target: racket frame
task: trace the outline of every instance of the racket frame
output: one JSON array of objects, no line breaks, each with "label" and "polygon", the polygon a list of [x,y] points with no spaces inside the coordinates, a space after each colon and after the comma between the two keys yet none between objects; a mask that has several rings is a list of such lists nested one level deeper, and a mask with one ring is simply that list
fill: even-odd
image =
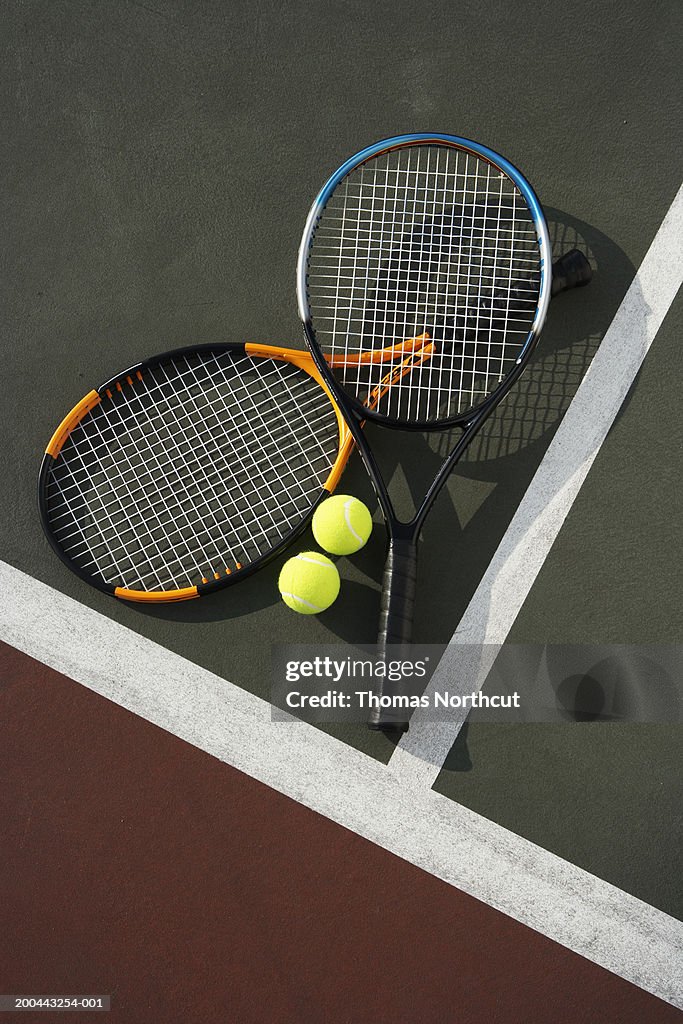
[{"label": "racket frame", "polygon": [[[52,549],[74,574],[99,590],[124,600],[141,603],[169,603],[194,599],[239,581],[254,573],[292,543],[305,530],[317,506],[335,490],[353,449],[355,438],[309,352],[305,350],[254,343],[222,343],[187,346],[165,352],[135,364],[109,379],[82,398],[64,418],[53,434],[45,450],[38,478],[38,505],[42,526]],[[110,399],[114,391],[134,388],[137,382],[142,381],[144,371],[183,356],[227,352],[238,358],[246,356],[256,359],[271,359],[293,365],[313,378],[326,394],[335,413],[338,430],[338,451],[335,459],[316,499],[301,519],[277,544],[249,563],[239,564],[195,585],[176,589],[140,590],[114,585],[83,569],[67,553],[56,538],[51,524],[47,491],[53,465],[70,435],[101,402]],[[377,401],[391,385],[394,375],[401,377],[430,356],[433,347],[424,335],[381,351],[333,361],[333,365],[346,365],[352,363],[393,363],[402,359],[384,378],[373,400]]]},{"label": "racket frame", "polygon": [[[455,135],[432,133],[412,133],[389,138],[366,147],[344,162],[329,178],[314,201],[308,215],[298,253],[296,274],[298,310],[308,347],[336,402],[342,409],[361,417],[401,429],[417,431],[436,431],[458,426],[466,430],[488,404],[494,408],[517,379],[538,341],[551,298],[552,278],[552,248],[542,207],[532,187],[519,171],[505,158],[479,143]],[[533,220],[539,252],[539,296],[534,318],[526,339],[522,344],[514,367],[478,407],[437,421],[403,421],[372,409],[365,408],[360,400],[347,392],[329,368],[328,361],[317,341],[308,300],[308,258],[319,222],[330,198],[341,181],[350,173],[378,156],[412,146],[416,143],[459,149],[481,159],[509,177],[523,195]]]},{"label": "racket frame", "polygon": [[[298,309],[308,348],[337,405],[344,415],[375,489],[384,518],[387,532],[387,552],[383,580],[378,643],[381,653],[391,644],[404,649],[411,642],[417,571],[417,544],[425,519],[451,472],[484,422],[520,377],[539,339],[552,294],[552,249],[544,213],[533,188],[508,160],[483,145],[458,136],[433,133],[415,133],[386,139],[367,147],[346,161],[329,178],[314,201],[306,221],[297,259],[297,287]],[[404,422],[373,410],[362,411],[362,405],[356,397],[348,393],[333,372],[317,340],[308,298],[308,261],[316,230],[330,198],[341,181],[353,171],[377,156],[415,143],[459,148],[485,161],[509,177],[523,195],[532,218],[539,250],[539,294],[532,324],[512,367],[501,381],[477,407],[436,422]],[[427,490],[421,503],[409,521],[400,520],[396,514],[386,483],[361,426],[361,419],[372,420],[393,429],[438,432],[459,426],[462,433]],[[409,725],[405,711],[379,708],[370,713],[369,727],[385,731],[406,731]]]}]

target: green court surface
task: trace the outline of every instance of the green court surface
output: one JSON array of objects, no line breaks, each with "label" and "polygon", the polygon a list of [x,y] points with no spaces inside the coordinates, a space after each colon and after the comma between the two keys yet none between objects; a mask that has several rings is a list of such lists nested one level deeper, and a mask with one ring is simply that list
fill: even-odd
[{"label": "green court surface", "polygon": [[[36,478],[43,448],[60,419],[92,387],[145,356],[195,342],[250,341],[303,345],[295,301],[295,256],[310,202],[327,176],[343,159],[377,138],[406,131],[439,130],[477,139],[510,157],[528,176],[546,207],[555,250],[583,247],[596,271],[590,288],[558,298],[520,394],[511,394],[453,476],[428,521],[421,544],[416,641],[445,645],[450,640],[680,185],[680,3],[483,4],[458,7],[444,2],[239,4],[174,2],[134,5],[37,0],[4,5],[1,124],[7,145],[3,174],[3,438],[1,470],[5,524],[0,559],[257,696],[269,699],[270,642],[329,643],[373,642],[385,545],[378,512],[372,540],[357,557],[341,560],[342,593],[334,607],[320,617],[296,617],[279,601],[276,584],[283,557],[244,582],[204,600],[156,608],[119,604],[70,575],[44,540],[36,509]],[[680,644],[681,339],[683,304],[676,300],[509,636],[513,642]],[[434,786],[439,792],[666,912],[680,918],[680,731],[678,726],[582,724],[468,727],[460,734]],[[438,465],[443,440],[373,431],[402,509],[408,510]],[[394,750],[388,738],[357,728],[328,727],[331,733],[382,763]],[[355,456],[341,486],[376,507],[364,470]],[[314,545],[309,531],[297,550]]]}]

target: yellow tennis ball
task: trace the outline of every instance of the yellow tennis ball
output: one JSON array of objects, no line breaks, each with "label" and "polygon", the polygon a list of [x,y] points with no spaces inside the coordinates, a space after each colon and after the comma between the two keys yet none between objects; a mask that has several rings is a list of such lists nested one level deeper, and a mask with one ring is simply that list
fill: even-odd
[{"label": "yellow tennis ball", "polygon": [[334,495],[321,503],[314,513],[312,524],[313,533],[318,544],[328,552],[338,555],[349,555],[361,549],[369,539],[372,529],[372,519],[369,509],[358,499],[348,495]]},{"label": "yellow tennis ball", "polygon": [[340,580],[338,570],[332,561],[318,552],[303,552],[288,560],[282,568],[278,582],[279,591],[285,604],[298,613],[309,615],[319,613],[330,607],[337,597],[340,589]]}]

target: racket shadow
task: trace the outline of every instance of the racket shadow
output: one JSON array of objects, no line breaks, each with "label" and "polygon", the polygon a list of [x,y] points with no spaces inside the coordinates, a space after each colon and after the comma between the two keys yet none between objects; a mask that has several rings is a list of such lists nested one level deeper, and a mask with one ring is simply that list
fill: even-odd
[{"label": "racket shadow", "polygon": [[[550,210],[550,228],[557,256],[568,248],[579,247],[588,255],[596,272],[591,288],[577,296],[563,296],[554,305],[543,338],[520,386],[497,411],[456,470],[433,511],[421,545],[415,641],[447,645],[566,412],[635,274],[634,267],[620,248],[600,231],[557,210]],[[434,434],[406,437],[406,444],[397,446],[401,456],[391,464],[392,445],[377,443],[378,456],[390,464],[388,478],[412,480],[420,473],[428,482],[454,438]],[[444,771],[469,771],[472,765],[465,726],[459,734]],[[365,570],[376,583],[381,577],[382,559],[373,556]],[[405,495],[404,508],[415,504],[422,497],[416,488]],[[568,463],[565,472],[568,480],[578,468]],[[628,406],[629,395],[616,418],[620,419]],[[395,742],[389,735],[383,742]]]}]

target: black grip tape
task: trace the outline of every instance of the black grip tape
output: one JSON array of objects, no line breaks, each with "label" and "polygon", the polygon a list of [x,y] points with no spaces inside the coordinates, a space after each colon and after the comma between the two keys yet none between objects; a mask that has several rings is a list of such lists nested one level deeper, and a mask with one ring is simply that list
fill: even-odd
[{"label": "black grip tape", "polygon": [[560,258],[553,264],[552,271],[551,296],[554,296],[560,292],[588,284],[592,278],[592,269],[586,256],[579,249],[573,249]]},{"label": "black grip tape", "polygon": [[380,614],[380,624],[378,636],[378,643],[382,648],[388,644],[398,644],[411,643],[417,566],[416,544],[411,540],[392,539],[389,545],[384,572]]},{"label": "black grip tape", "polygon": [[[380,613],[380,626],[378,636],[378,653],[380,657],[387,657],[387,646],[409,647],[412,635],[417,569],[417,551],[415,540],[393,537],[390,542],[385,565]],[[408,719],[406,708],[372,708],[368,724],[373,730],[407,731]],[[397,685],[385,678],[376,692],[378,696],[394,696]],[[405,657],[410,657],[407,649]]]}]

